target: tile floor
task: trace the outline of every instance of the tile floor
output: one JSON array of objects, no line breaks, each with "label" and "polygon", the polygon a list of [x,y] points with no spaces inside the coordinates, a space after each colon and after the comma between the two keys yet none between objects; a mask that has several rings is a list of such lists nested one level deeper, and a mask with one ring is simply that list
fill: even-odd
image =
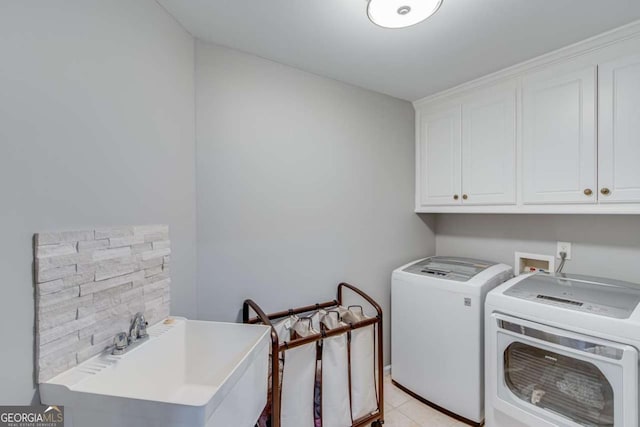
[{"label": "tile floor", "polygon": [[385,404],[385,427],[464,427],[468,426],[434,409],[415,399],[392,384],[390,375],[386,375],[384,384]]}]

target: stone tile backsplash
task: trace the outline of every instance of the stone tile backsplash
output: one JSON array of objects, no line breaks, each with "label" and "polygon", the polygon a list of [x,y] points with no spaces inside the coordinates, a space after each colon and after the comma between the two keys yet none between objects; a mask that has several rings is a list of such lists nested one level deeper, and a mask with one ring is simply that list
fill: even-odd
[{"label": "stone tile backsplash", "polygon": [[36,293],[36,366],[38,383],[43,382],[99,353],[112,344],[114,334],[123,331],[127,331],[132,317],[138,311],[143,312],[150,326],[169,315],[170,295],[169,261],[171,253],[168,226],[162,225],[102,228],[90,230],[36,233],[34,250]]}]

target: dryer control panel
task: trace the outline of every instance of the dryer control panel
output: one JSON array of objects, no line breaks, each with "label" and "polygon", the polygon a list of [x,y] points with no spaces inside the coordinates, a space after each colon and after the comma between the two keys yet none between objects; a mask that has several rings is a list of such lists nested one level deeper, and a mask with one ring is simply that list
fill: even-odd
[{"label": "dryer control panel", "polygon": [[640,285],[612,280],[585,276],[569,275],[556,275],[539,273],[526,278],[514,285],[504,292],[505,295],[528,300],[543,304],[555,306],[577,311],[622,319],[629,318],[640,302]]}]

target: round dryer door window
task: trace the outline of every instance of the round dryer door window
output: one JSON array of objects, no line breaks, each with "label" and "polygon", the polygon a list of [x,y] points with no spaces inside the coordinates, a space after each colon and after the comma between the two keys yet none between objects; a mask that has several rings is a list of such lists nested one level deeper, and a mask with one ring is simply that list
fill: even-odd
[{"label": "round dryer door window", "polygon": [[504,376],[506,385],[521,400],[567,418],[581,425],[599,427],[612,427],[614,423],[614,395],[612,386],[600,370],[594,365],[588,362],[552,352],[519,342],[514,342],[504,350]]}]

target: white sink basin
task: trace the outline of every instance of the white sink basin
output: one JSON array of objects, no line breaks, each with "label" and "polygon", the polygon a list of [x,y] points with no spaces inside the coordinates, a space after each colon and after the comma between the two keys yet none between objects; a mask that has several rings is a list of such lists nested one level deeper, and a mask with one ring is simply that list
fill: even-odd
[{"label": "white sink basin", "polygon": [[270,329],[266,326],[198,321],[172,317],[173,324],[160,323],[148,329],[150,339],[123,355],[115,356],[108,354],[99,355],[39,385],[42,404],[50,405],[65,405],[65,425],[76,427],[155,427],[160,426],[253,427],[266,403],[270,338]]}]

